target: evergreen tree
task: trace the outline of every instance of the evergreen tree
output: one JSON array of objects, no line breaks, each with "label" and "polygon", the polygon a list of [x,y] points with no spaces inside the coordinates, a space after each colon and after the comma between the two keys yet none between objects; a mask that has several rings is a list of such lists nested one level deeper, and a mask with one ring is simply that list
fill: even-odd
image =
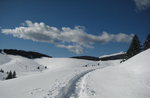
[{"label": "evergreen tree", "polygon": [[131,43],[126,55],[126,59],[128,59],[141,52],[141,47],[139,39],[137,35],[134,35],[134,36]]},{"label": "evergreen tree", "polygon": [[16,78],[16,72],[14,71],[12,75],[12,78]]},{"label": "evergreen tree", "polygon": [[12,79],[12,73],[11,71],[7,74],[9,75],[5,78],[8,79]]},{"label": "evergreen tree", "polygon": [[1,68],[0,72],[4,73],[4,70],[2,69]]},{"label": "evergreen tree", "polygon": [[144,50],[145,50],[149,48],[150,48],[150,34],[148,34],[146,41],[144,43],[144,48],[143,46]]}]

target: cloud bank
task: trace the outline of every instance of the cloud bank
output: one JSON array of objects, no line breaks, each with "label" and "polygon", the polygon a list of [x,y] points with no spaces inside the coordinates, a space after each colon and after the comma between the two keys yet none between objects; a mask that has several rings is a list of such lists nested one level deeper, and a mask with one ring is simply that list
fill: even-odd
[{"label": "cloud bank", "polygon": [[136,5],[139,10],[145,10],[149,8],[150,8],[150,0],[134,0],[134,1]]},{"label": "cloud bank", "polygon": [[33,23],[32,21],[26,20],[23,26],[17,27],[14,29],[1,29],[1,32],[5,34],[10,34],[14,36],[14,37],[26,39],[34,41],[50,43],[50,44],[54,44],[57,47],[68,49],[68,50],[77,54],[80,54],[84,52],[84,48],[94,48],[94,43],[98,43],[115,42],[128,42],[132,40],[133,34],[129,35],[123,33],[115,34],[110,34],[106,32],[104,32],[100,35],[95,35],[89,34],[86,32],[84,27],[80,26],[76,26],[73,28],[67,27],[63,27],[60,29],[59,29],[55,27],[49,26],[42,22],[38,23],[37,22]]}]

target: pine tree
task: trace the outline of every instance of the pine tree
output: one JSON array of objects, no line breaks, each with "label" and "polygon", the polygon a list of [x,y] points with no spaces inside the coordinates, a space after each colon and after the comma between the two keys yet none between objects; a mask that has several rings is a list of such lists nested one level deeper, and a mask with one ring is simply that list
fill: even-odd
[{"label": "pine tree", "polygon": [[14,71],[12,75],[12,78],[16,78],[16,72]]},{"label": "pine tree", "polygon": [[4,70],[2,69],[1,68],[0,72],[4,73]]},{"label": "pine tree", "polygon": [[12,79],[12,73],[11,71],[7,74],[9,75],[5,78],[8,79]]},{"label": "pine tree", "polygon": [[143,46],[144,50],[145,50],[149,48],[150,48],[150,34],[148,34],[146,41],[144,43],[144,48]]},{"label": "pine tree", "polygon": [[128,59],[141,52],[141,47],[139,39],[137,35],[134,35],[133,39],[132,40],[131,44],[128,50],[126,55],[126,59]]}]

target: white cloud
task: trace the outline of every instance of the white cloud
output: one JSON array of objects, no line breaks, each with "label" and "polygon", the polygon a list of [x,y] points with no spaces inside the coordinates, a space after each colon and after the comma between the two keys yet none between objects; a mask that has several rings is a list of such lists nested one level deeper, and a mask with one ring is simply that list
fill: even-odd
[{"label": "white cloud", "polygon": [[62,48],[65,48],[72,52],[76,52],[74,53],[79,54],[83,53],[83,47],[82,47],[79,45],[69,45],[67,46],[62,44],[59,44],[55,46]]},{"label": "white cloud", "polygon": [[88,34],[89,33],[85,32],[85,28],[80,26],[76,26],[73,28],[67,27],[63,27],[60,29],[59,29],[55,27],[49,26],[42,22],[38,23],[36,22],[34,23],[28,20],[26,20],[23,26],[17,27],[14,29],[2,29],[1,32],[5,34],[11,34],[15,37],[26,39],[34,41],[50,43],[55,45],[57,47],[68,49],[69,51],[74,52],[78,54],[80,54],[84,52],[84,48],[94,48],[93,44],[96,43],[116,42],[129,42],[132,38],[133,34],[129,35],[121,33],[117,34],[110,34],[106,32],[104,32],[100,35],[96,35]]},{"label": "white cloud", "polygon": [[150,8],[150,0],[134,0],[134,1],[136,5],[139,10],[144,10]]}]

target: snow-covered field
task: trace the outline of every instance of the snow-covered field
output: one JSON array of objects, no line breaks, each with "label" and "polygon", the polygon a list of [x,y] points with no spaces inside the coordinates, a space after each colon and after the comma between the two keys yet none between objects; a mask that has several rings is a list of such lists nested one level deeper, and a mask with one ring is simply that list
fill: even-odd
[{"label": "snow-covered field", "polygon": [[[150,60],[149,62],[150,54],[150,50],[147,50],[130,59],[124,63],[120,64],[120,60],[106,61],[92,61],[84,60],[69,58],[42,58],[33,60],[17,56],[6,55],[0,54],[0,58],[3,60],[0,60],[0,69],[9,70],[16,70],[17,73],[19,73],[19,77],[14,79],[0,81],[0,98],[150,98]],[[42,67],[40,71],[36,68],[39,66]],[[47,69],[43,68],[47,65]],[[23,74],[26,73],[26,75]]]}]

